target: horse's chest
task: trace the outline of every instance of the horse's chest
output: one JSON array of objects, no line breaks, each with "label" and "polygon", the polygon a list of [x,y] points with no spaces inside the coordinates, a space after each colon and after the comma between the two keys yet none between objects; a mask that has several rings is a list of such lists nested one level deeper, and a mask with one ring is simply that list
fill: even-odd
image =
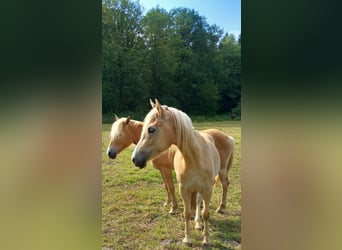
[{"label": "horse's chest", "polygon": [[184,169],[186,170],[180,172],[176,172],[177,174],[177,179],[179,183],[189,186],[193,187],[194,189],[198,191],[197,189],[202,188],[202,186],[208,184],[206,183],[211,183],[213,182],[213,178],[210,177],[212,176],[208,176],[205,172],[201,172],[195,171],[197,169]]}]

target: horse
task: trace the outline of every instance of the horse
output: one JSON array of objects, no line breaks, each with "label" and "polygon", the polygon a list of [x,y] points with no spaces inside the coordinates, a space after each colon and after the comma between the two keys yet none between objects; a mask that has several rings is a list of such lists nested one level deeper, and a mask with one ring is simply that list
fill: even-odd
[{"label": "horse", "polygon": [[[209,231],[208,227],[209,211],[209,205],[212,195],[213,185],[217,177],[223,181],[222,186],[226,184],[228,167],[231,162],[232,157],[229,157],[224,163],[224,169],[221,169],[221,158],[215,143],[213,136],[207,133],[196,131],[193,127],[190,117],[183,112],[173,107],[162,106],[156,98],[154,103],[150,100],[152,108],[150,112],[145,117],[141,136],[136,146],[132,155],[132,160],[135,165],[141,168],[145,167],[148,160],[152,159],[173,145],[177,146],[174,158],[174,166],[179,184],[179,189],[184,207],[183,213],[185,220],[185,236],[182,242],[187,245],[191,245],[190,236],[190,223],[192,203],[197,194],[197,201],[196,214],[203,200],[204,202],[202,211],[203,225],[203,233],[204,237],[203,242],[203,246],[209,245]],[[195,227],[197,229],[197,221]]]},{"label": "horse", "polygon": [[[136,145],[141,135],[143,124],[143,122],[134,120],[129,117],[125,118],[120,118],[115,114],[115,120],[112,125],[109,138],[110,140],[107,151],[108,158],[115,159],[120,152],[132,144]],[[221,202],[216,212],[223,214],[226,206],[227,188],[228,190],[229,182],[227,175],[229,170],[232,165],[234,146],[234,140],[220,131],[213,129],[209,129],[201,131],[210,134],[214,138],[216,146],[221,158],[221,165],[219,178],[222,186],[222,195]],[[174,215],[179,206],[175,195],[175,188],[173,180],[172,171],[174,168],[173,162],[175,151],[170,148],[160,154],[151,161],[153,166],[160,171],[167,193],[167,199],[163,206],[166,206],[171,203],[172,203],[169,213]],[[198,229],[200,226],[196,225]],[[194,220],[198,222],[198,219]]]},{"label": "horse", "polygon": [[[115,114],[115,120],[111,128],[110,137],[109,135],[110,141],[107,150],[108,158],[115,159],[118,154],[123,150],[132,144],[132,143],[136,145],[140,137],[143,125],[143,122],[134,120],[129,117],[125,118],[120,118]],[[151,161],[153,166],[160,171],[167,193],[167,199],[163,206],[166,206],[172,202],[171,208],[169,213],[174,215],[178,207],[177,200],[175,194],[175,190],[172,173],[173,168],[173,164],[174,150],[170,150],[163,152],[156,157]]]}]

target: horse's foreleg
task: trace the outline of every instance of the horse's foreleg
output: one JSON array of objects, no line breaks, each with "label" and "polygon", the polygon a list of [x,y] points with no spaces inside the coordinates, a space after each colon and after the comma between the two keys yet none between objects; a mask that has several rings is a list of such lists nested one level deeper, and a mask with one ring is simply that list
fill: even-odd
[{"label": "horse's foreleg", "polygon": [[210,192],[203,194],[203,199],[204,203],[202,213],[203,222],[204,226],[203,233],[204,238],[203,242],[203,246],[208,246],[209,244],[209,228],[208,224],[209,216],[209,205],[212,193]]},{"label": "horse's foreleg", "polygon": [[190,227],[191,209],[191,194],[183,191],[182,190],[180,187],[180,193],[183,201],[184,207],[184,211],[183,213],[185,221],[185,236],[183,240],[182,239],[183,244],[188,245],[186,246],[191,246],[190,235]]},{"label": "horse's foreleg", "polygon": [[175,189],[173,179],[172,171],[171,169],[168,169],[164,170],[164,172],[165,178],[164,183],[165,181],[168,188],[169,200],[170,198],[172,202],[172,206],[169,212],[170,214],[174,214],[178,207],[178,205],[175,194]]}]

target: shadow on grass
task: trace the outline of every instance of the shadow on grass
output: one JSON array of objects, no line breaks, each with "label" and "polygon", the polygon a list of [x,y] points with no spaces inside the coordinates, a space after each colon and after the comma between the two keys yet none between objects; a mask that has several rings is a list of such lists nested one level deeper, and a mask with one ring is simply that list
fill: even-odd
[{"label": "shadow on grass", "polygon": [[[210,245],[206,247],[201,247],[202,235],[202,231],[196,230],[192,227],[191,232],[191,239],[193,243],[191,247],[184,246],[181,242],[184,233],[182,230],[181,233],[182,237],[176,239],[170,239],[161,241],[161,249],[169,249],[167,250],[176,249],[196,249],[229,250],[233,250],[237,248],[241,243],[241,216],[232,216],[227,214],[225,215],[216,215],[211,217],[221,216],[225,216],[224,220],[221,218],[209,218],[210,241]],[[192,225],[193,227],[193,219],[192,221]]]},{"label": "shadow on grass", "polygon": [[209,219],[210,223],[211,235],[211,249],[235,249],[241,242],[241,216],[222,215],[227,218],[223,221],[213,217]]}]

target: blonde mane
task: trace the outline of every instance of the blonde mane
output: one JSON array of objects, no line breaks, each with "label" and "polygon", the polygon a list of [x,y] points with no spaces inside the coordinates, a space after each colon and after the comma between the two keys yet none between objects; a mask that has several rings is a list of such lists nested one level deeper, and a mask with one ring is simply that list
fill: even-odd
[{"label": "blonde mane", "polygon": [[126,118],[121,118],[117,120],[112,124],[112,127],[110,133],[110,140],[112,141],[120,138],[121,136],[122,131],[124,126],[125,121],[126,123]]},{"label": "blonde mane", "polygon": [[[165,113],[169,111],[169,112],[171,116],[174,121],[176,133],[176,137],[177,145],[185,149],[187,149],[191,148],[194,144],[194,136],[197,131],[193,128],[192,122],[189,116],[182,111],[172,107],[163,106],[164,111]],[[158,116],[158,112],[156,108],[153,108],[147,115],[144,120],[144,127],[149,125],[148,124],[157,116]]]},{"label": "blonde mane", "polygon": [[174,120],[174,122],[176,130],[176,138],[178,146],[180,146],[184,149],[190,149],[194,144],[194,135],[196,131],[195,130],[192,124],[192,122],[189,116],[180,110],[176,109],[177,108],[168,107],[168,109],[171,113]]}]

